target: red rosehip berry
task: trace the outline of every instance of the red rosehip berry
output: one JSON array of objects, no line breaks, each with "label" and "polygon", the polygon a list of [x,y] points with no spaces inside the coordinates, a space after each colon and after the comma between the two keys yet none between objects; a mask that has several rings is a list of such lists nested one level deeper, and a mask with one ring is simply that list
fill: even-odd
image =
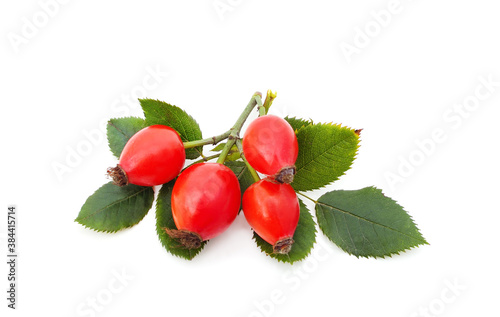
[{"label": "red rosehip berry", "polygon": [[294,190],[289,184],[280,184],[264,179],[251,185],[244,193],[242,206],[246,220],[256,233],[264,240],[272,245],[274,253],[287,254],[291,249],[293,242],[293,236],[299,220],[300,210],[298,199]]},{"label": "red rosehip berry", "polygon": [[166,183],[173,179],[179,174],[183,167],[185,162],[185,152],[183,143],[178,133],[173,129],[167,126],[161,125],[152,125],[141,130],[130,138],[123,149],[117,166],[113,168],[108,168],[108,174],[118,186],[123,186],[129,184],[133,184],[143,186],[153,186]]},{"label": "red rosehip berry", "polygon": [[279,183],[292,183],[295,172],[295,163],[298,153],[298,144],[295,132],[287,121],[279,117],[272,115],[265,115],[254,120],[248,127],[245,133],[242,144],[244,153],[249,164],[259,172],[268,175],[273,176]]},{"label": "red rosehip berry", "polygon": [[238,179],[231,169],[222,164],[216,163],[197,163],[184,170],[177,179],[173,188],[171,202],[173,219],[178,230],[165,229],[170,236],[177,239],[181,245],[189,249],[200,247],[202,241],[211,239],[219,235],[226,230],[235,219],[240,208],[241,194]]}]

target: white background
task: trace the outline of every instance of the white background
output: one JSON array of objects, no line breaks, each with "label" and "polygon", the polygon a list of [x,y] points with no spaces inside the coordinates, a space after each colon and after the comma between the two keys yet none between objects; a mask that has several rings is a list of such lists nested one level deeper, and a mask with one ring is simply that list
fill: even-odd
[{"label": "white background", "polygon": [[[402,0],[394,8],[390,1],[212,1],[69,1],[42,8],[49,0],[3,1],[0,6],[1,189],[0,254],[6,263],[6,210],[11,203],[18,207],[18,310],[7,309],[7,266],[2,264],[0,304],[3,316],[95,316],[388,316],[498,316],[498,224],[499,132],[500,71],[499,4],[495,1],[458,1]],[[313,253],[306,261],[290,266],[266,257],[255,245],[242,214],[225,234],[212,240],[198,257],[190,262],[172,256],[163,249],[156,236],[153,211],[137,226],[113,235],[92,232],[73,222],[86,198],[105,182],[105,168],[117,164],[98,126],[109,118],[142,114],[137,101],[123,102],[144,90],[143,83],[152,68],[168,74],[148,83],[147,95],[182,107],[197,119],[206,137],[218,134],[230,127],[255,91],[278,91],[271,113],[330,121],[362,129],[360,150],[352,169],[329,188],[309,193],[314,198],[331,189],[357,189],[374,184],[399,202],[411,215],[430,244],[387,259],[360,259],[347,255],[320,235]],[[445,136],[424,154],[416,143],[430,139],[437,128]],[[389,9],[395,11],[380,24],[372,13]],[[358,44],[355,52],[347,58],[340,47]],[[58,177],[54,165],[67,165],[68,170]],[[218,12],[213,3],[230,5],[231,10]],[[90,298],[97,298],[98,309],[91,310],[87,303]],[[387,175],[400,175],[400,182],[391,185]],[[67,158],[79,148],[80,160]],[[124,273],[128,279],[121,283],[115,276]],[[488,89],[480,80],[497,83]],[[413,161],[404,171],[401,161]],[[458,105],[470,101],[468,110]],[[34,18],[39,26],[29,27]]]}]

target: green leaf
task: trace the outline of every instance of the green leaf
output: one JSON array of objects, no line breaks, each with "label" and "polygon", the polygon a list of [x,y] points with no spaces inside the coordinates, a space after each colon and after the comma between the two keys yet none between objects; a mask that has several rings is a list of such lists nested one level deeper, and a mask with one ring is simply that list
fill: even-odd
[{"label": "green leaf", "polygon": [[184,259],[191,260],[202,250],[206,243],[206,241],[202,242],[201,247],[196,249],[187,249],[180,246],[178,242],[170,237],[165,231],[164,228],[177,229],[173,219],[171,207],[171,199],[172,191],[175,181],[174,179],[172,181],[163,185],[158,194],[156,205],[156,228],[157,234],[161,243],[169,253]]},{"label": "green leaf", "polygon": [[355,130],[338,125],[318,123],[319,124],[310,124],[299,129],[297,133],[297,137],[299,148],[298,157],[295,164],[296,168],[296,172],[292,186],[297,191],[305,191],[317,189],[327,185],[335,181],[341,176],[350,168],[355,157],[359,146],[359,137]]},{"label": "green leaf", "polygon": [[217,146],[210,150],[210,151],[215,152],[219,152],[223,150],[226,144],[225,142],[221,142],[223,143],[219,143]]},{"label": "green leaf", "polygon": [[347,253],[360,257],[383,257],[393,255],[419,245],[428,244],[421,234],[411,218],[404,209],[393,200],[385,196],[380,189],[373,187],[368,187],[360,190],[341,190],[329,192],[319,198],[316,207],[316,214],[319,226],[325,235]]},{"label": "green leaf", "polygon": [[241,195],[243,198],[243,194],[249,186],[251,186],[254,182],[254,181],[245,163],[241,161],[225,161],[224,164],[228,167],[234,172],[238,179],[240,184]]},{"label": "green leaf", "polygon": [[294,243],[290,252],[286,255],[273,253],[273,246],[264,240],[254,232],[253,238],[262,251],[271,257],[276,259],[279,261],[293,264],[295,262],[303,260],[311,251],[316,240],[316,228],[315,223],[310,212],[304,203],[299,198],[300,214],[299,222],[293,237]]},{"label": "green leaf", "polygon": [[[147,126],[158,124],[166,125],[176,130],[180,135],[183,142],[193,141],[202,139],[202,133],[198,124],[190,115],[180,108],[158,100],[148,99],[139,99],[140,103],[145,115]],[[186,159],[195,159],[200,156],[202,150],[202,146],[186,150]]]},{"label": "green leaf", "polygon": [[127,117],[125,118],[117,118],[109,120],[107,126],[107,134],[108,142],[111,152],[118,158],[119,158],[124,147],[128,140],[135,134],[146,126],[144,119],[135,117]]},{"label": "green leaf", "polygon": [[130,184],[123,187],[116,186],[111,181],[101,187],[92,195],[87,199],[75,221],[86,227],[97,231],[108,232],[115,232],[119,230],[133,226],[141,221],[151,208],[154,198],[154,192],[152,187],[144,187]]},{"label": "green leaf", "polygon": [[299,118],[293,117],[288,117],[288,116],[284,118],[292,127],[296,133],[303,127],[306,126],[313,124],[312,120],[307,120]]}]

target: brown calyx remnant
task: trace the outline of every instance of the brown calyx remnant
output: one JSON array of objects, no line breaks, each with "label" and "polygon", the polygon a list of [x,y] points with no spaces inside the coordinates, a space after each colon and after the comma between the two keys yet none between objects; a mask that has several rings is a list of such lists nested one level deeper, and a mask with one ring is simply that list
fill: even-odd
[{"label": "brown calyx remnant", "polygon": [[107,169],[107,173],[110,178],[112,178],[114,184],[118,186],[122,187],[128,184],[128,178],[125,172],[121,167],[119,164],[115,167],[111,167]]},{"label": "brown calyx remnant", "polygon": [[294,166],[290,166],[282,168],[278,173],[274,174],[274,179],[279,183],[284,183],[289,184],[293,182],[294,176],[296,172],[296,167]]},{"label": "brown calyx remnant", "polygon": [[183,247],[187,249],[196,249],[200,247],[203,241],[200,235],[196,233],[186,230],[178,230],[174,229],[164,228],[165,232],[172,238],[176,240],[180,243],[180,247]]},{"label": "brown calyx remnant", "polygon": [[289,237],[287,238],[282,239],[278,241],[277,241],[273,247],[273,253],[278,254],[288,254],[290,251],[294,242],[293,238]]}]

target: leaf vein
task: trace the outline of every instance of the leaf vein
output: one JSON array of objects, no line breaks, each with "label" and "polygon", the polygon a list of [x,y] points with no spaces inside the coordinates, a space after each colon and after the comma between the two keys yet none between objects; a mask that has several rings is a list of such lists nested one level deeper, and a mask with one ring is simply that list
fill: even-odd
[{"label": "leaf vein", "polygon": [[124,197],[126,198],[121,199],[103,207],[88,215],[82,218],[79,219],[84,220],[85,220],[90,217],[95,216],[96,214],[117,204],[119,204],[126,200],[130,199],[131,197],[139,195],[139,194],[148,189],[150,188],[148,187],[144,187],[146,188],[142,189],[139,191],[130,196]]},{"label": "leaf vein", "polygon": [[348,211],[329,205],[319,202],[316,203],[336,210],[344,214],[347,214],[356,218],[358,218],[370,223],[377,225],[386,229],[394,231],[400,234],[416,240],[424,242],[424,240],[417,238],[405,233],[398,230],[385,225],[366,218],[360,216],[352,213]]}]

